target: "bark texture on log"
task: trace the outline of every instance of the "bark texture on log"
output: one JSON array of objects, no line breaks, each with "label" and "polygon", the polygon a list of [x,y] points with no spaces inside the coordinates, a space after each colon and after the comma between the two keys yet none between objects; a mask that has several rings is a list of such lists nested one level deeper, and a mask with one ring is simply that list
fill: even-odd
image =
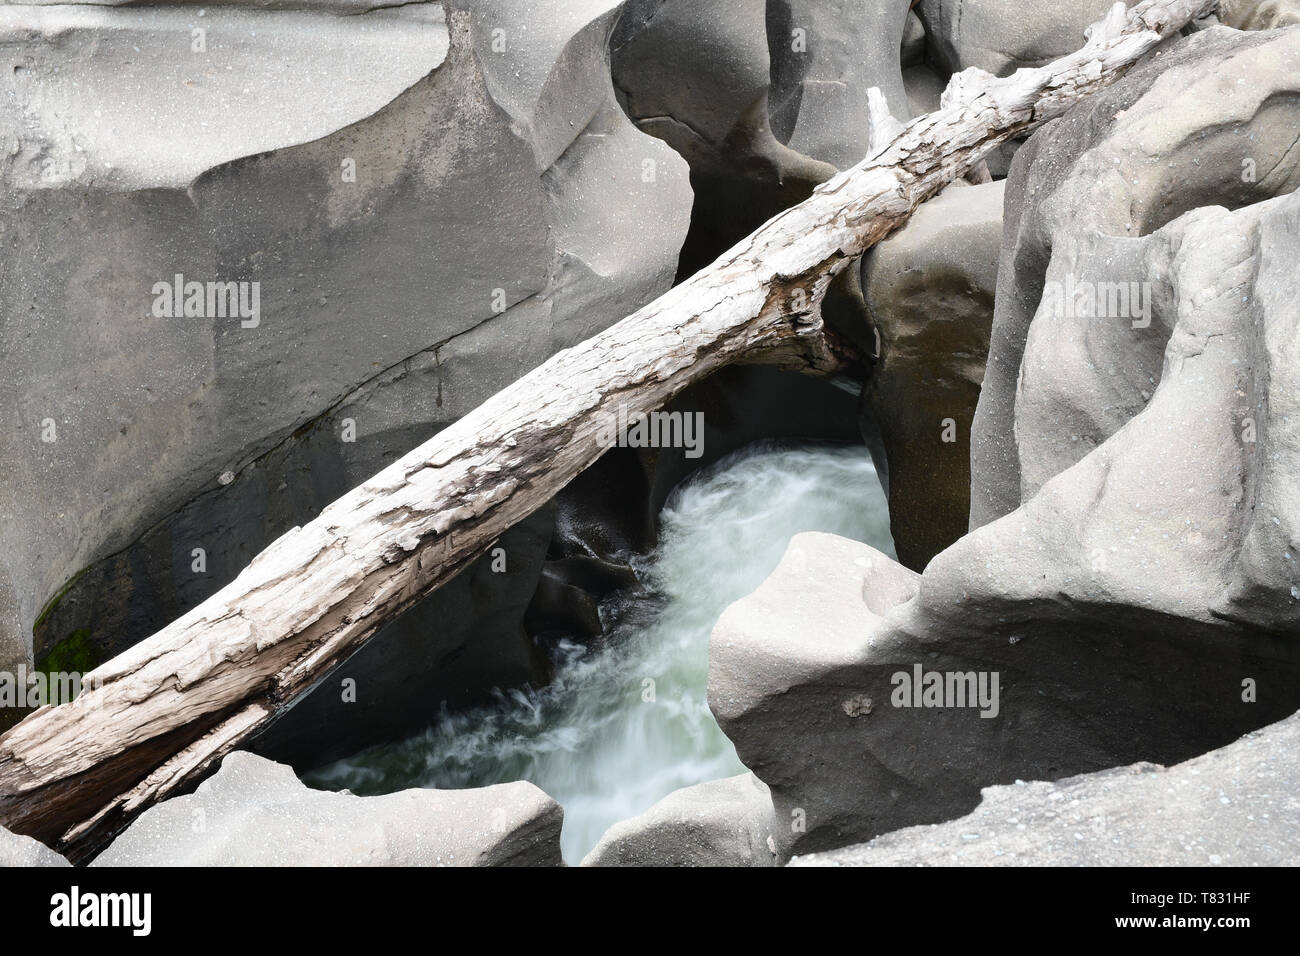
[{"label": "bark texture on log", "polygon": [[905,223],[915,208],[1011,137],[1025,134],[1110,82],[1165,38],[1216,7],[1216,0],[1147,0],[1127,11],[1121,3],[1091,31],[1086,47],[1054,63],[1000,80],[974,69],[955,76],[940,111],[915,119],[860,164],[824,183],[808,200],[780,214],[703,271],[605,332],[553,358],[265,549],[233,582],[166,628],[99,668],[78,702],[40,709],[0,738],[0,823],[83,859],[147,806],[197,782],[221,758],[358,648],[378,627],[457,574],[510,527],[539,507],[605,451],[597,438],[622,405],[630,414],[659,408],[687,385],[734,361],[766,361],[825,375],[839,374],[856,360],[852,350],[824,329],[819,304],[835,277],[872,245]]}]

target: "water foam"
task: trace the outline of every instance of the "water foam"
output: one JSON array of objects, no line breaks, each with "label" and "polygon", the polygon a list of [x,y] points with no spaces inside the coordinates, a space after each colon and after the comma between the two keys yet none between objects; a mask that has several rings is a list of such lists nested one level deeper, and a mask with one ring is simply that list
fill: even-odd
[{"label": "water foam", "polygon": [[806,531],[828,532],[863,541],[893,556],[886,502],[867,453],[859,448],[822,447],[785,449],[760,446],[742,451],[697,474],[674,492],[661,514],[660,547],[639,566],[646,592],[614,628],[607,643],[594,650],[564,641],[553,683],[544,688],[498,692],[495,704],[441,717],[435,726],[402,741],[367,750],[306,775],[310,785],[370,795],[413,787],[464,788],[523,779],[535,783],[562,804],[566,815],[561,847],[568,862],[577,863],[611,824],[638,814],[675,789],[744,772],[732,746],[716,725],[706,701],[709,635],[719,615],[731,603],[753,591],[775,569],[792,535]]}]

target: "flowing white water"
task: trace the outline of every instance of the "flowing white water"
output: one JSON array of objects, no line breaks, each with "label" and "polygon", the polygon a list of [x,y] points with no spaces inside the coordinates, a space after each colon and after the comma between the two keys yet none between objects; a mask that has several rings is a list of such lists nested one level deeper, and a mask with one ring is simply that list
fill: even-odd
[{"label": "flowing white water", "polygon": [[820,447],[783,450],[760,446],[743,451],[694,476],[674,492],[661,515],[660,548],[643,564],[641,577],[649,592],[639,611],[622,616],[606,644],[592,650],[565,643],[553,683],[540,690],[502,693],[494,705],[442,717],[435,727],[402,741],[373,748],[315,771],[304,778],[313,786],[372,795],[411,787],[464,788],[524,779],[535,783],[565,807],[562,853],[575,865],[611,824],[638,814],[675,789],[744,772],[731,744],[718,728],[706,703],[709,634],[719,615],[731,603],[753,591],[775,568],[794,533],[826,531],[868,543],[893,556],[887,506],[868,455],[864,449]]}]

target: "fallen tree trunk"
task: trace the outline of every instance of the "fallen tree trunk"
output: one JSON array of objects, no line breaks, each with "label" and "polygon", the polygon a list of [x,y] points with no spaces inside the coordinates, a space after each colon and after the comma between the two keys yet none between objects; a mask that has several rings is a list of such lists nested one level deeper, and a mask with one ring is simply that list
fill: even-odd
[{"label": "fallen tree trunk", "polygon": [[623,409],[629,415],[658,408],[693,381],[735,361],[767,361],[830,376],[844,370],[856,356],[824,328],[819,304],[834,278],[869,247],[905,223],[915,208],[1011,137],[1021,136],[1112,81],[1164,38],[1214,9],[1217,0],[1148,0],[1128,11],[1120,4],[1092,30],[1085,48],[1052,64],[999,80],[974,69],[954,77],[939,111],[914,120],[859,165],[824,183],[809,199],[774,218],[711,266],[615,326],[552,359],[268,547],[229,585],[161,631],[99,668],[77,702],[39,710],[0,738],[0,824],[83,858],[145,807],[202,778],[212,765],[358,648],[383,624],[453,577],[511,526],[534,511],[604,452],[601,434]]}]

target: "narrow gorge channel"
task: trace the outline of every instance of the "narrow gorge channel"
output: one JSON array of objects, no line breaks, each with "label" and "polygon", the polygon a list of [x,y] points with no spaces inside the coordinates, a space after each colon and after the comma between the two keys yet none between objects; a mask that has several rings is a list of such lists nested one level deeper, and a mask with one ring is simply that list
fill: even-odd
[{"label": "narrow gorge channel", "polygon": [[460,789],[526,779],[542,788],[565,808],[562,850],[567,863],[577,864],[611,824],[641,813],[673,790],[743,772],[733,747],[716,725],[706,700],[709,634],[726,606],[752,592],[774,570],[792,535],[810,530],[861,540],[893,556],[886,501],[868,453],[862,448],[827,446],[778,447],[762,444],[743,449],[689,478],[675,490],[661,513],[659,548],[637,564],[642,590],[606,610],[617,618],[606,641],[592,647],[561,641],[554,681],[544,688],[499,692],[494,705],[441,716],[430,728],[400,741],[369,749],[306,774],[304,780],[314,787],[372,795],[414,787]]}]

